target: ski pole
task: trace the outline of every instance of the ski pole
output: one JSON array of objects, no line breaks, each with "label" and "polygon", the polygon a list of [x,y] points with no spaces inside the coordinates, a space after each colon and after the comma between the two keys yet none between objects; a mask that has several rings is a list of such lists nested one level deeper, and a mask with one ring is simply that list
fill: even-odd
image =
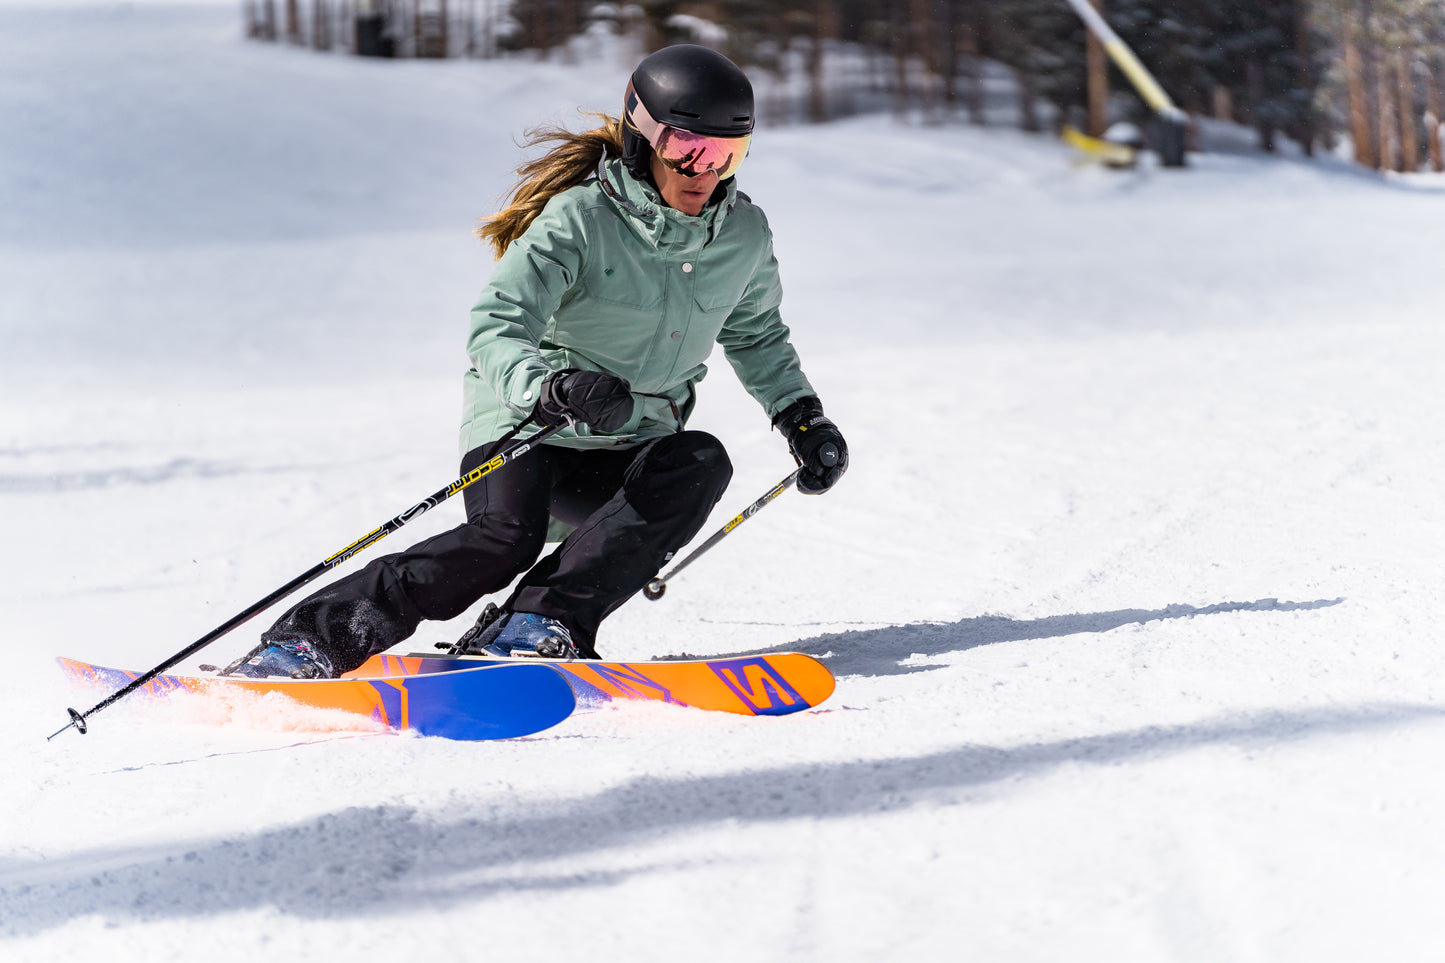
[{"label": "ski pole", "polygon": [[643,595],[650,600],[656,600],[662,597],[666,589],[666,583],[684,569],[693,561],[720,541],[733,530],[794,484],[801,470],[794,471],[765,494],[746,508],[674,567],[671,571],[652,580],[643,588]]},{"label": "ski pole", "polygon": [[[136,678],[83,713],[69,707],[70,722],[46,739],[51,740],[73,726],[82,735],[88,731],[87,718],[143,686],[168,669],[197,652],[332,568],[336,567],[425,512],[507,464],[562,428],[572,424],[571,418],[561,424],[548,426],[494,456],[489,460],[309,569],[236,615],[157,666]],[[501,440],[508,440],[529,423],[529,418]]]}]

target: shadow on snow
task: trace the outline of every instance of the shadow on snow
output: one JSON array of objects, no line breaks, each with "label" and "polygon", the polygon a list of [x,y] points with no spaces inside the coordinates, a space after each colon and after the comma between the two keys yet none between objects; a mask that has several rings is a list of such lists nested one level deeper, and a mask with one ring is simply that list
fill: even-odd
[{"label": "shadow on snow", "polygon": [[[0,870],[0,935],[29,936],[92,914],[114,924],[270,910],[316,918],[350,919],[486,900],[488,893],[609,886],[635,875],[685,868],[686,861],[646,856],[647,847],[678,833],[718,830],[737,823],[767,824],[890,813],[923,803],[948,804],[1012,780],[1042,776],[1069,764],[1116,765],[1216,746],[1265,747],[1323,737],[1359,734],[1445,717],[1445,709],[1405,703],[1264,712],[1011,747],[969,745],[914,757],[826,763],[693,777],[647,776],[581,799],[533,801],[524,815],[456,819],[402,805],[350,808],[293,826],[241,833],[221,841],[89,851],[53,860],[8,860]],[[610,864],[605,869],[569,862],[603,855]]]},{"label": "shadow on snow", "polygon": [[964,619],[953,623],[923,623],[829,634],[731,656],[792,651],[805,653],[823,659],[836,676],[884,676],[926,671],[938,666],[903,662],[915,656],[934,657],[996,643],[1053,638],[1069,635],[1106,632],[1125,625],[1234,612],[1278,612],[1322,609],[1342,603],[1342,598],[1301,602],[1284,602],[1270,598],[1247,602],[1228,602],[1202,607],[1178,604],[1155,610],[1135,609],[1053,616],[1029,620],[1016,620],[998,615]]}]

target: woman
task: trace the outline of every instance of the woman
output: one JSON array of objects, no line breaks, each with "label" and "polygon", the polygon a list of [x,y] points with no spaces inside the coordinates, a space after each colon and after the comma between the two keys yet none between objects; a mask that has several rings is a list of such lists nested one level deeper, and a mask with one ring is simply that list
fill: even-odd
[{"label": "woman", "polygon": [[[552,127],[535,135],[532,143],[557,142],[547,155],[524,165],[510,204],[480,229],[500,258],[472,316],[462,438],[463,474],[488,461],[520,424],[571,424],[537,448],[464,490],[468,523],[373,563],[300,602],[262,635],[262,646],[227,671],[254,676],[327,677],[342,674],[411,635],[422,619],[449,620],[525,572],[497,617],[474,636],[469,652],[593,659],[600,621],[653,578],[665,561],[698,532],[731,479],[731,462],[717,438],[685,428],[713,344],[721,344],[738,377],[784,435],[801,468],[797,487],[811,494],[828,490],[847,469],[847,447],[804,375],[779,314],[781,291],[767,221],[733,181],[754,130],[750,81],[732,61],[705,47],[677,44],[646,57],[630,77],[621,118],[579,135]],[[539,561],[552,520],[573,527],[555,550]]]}]

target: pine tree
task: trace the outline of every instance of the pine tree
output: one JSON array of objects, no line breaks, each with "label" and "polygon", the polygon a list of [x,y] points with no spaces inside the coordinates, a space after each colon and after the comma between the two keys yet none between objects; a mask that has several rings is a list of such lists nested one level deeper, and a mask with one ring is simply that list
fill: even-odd
[{"label": "pine tree", "polygon": [[991,42],[987,53],[1013,68],[1020,76],[1023,86],[1056,107],[1062,116],[1084,108],[1086,101],[1086,61],[1085,28],[1074,12],[1061,0],[1001,0],[986,5]]}]

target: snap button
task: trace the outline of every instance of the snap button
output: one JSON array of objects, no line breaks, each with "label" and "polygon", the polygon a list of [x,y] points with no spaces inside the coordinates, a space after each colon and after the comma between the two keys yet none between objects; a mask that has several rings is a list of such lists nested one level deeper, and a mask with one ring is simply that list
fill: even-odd
[{"label": "snap button", "polygon": [[684,273],[691,273],[693,269],[693,265],[690,263],[682,263],[682,269]]},{"label": "snap button", "polygon": [[674,340],[680,340],[682,337],[682,333],[679,331],[675,331],[671,333],[671,338]]},{"label": "snap button", "polygon": [[532,400],[533,394],[532,390],[526,390],[522,395],[522,401],[528,401]]}]

